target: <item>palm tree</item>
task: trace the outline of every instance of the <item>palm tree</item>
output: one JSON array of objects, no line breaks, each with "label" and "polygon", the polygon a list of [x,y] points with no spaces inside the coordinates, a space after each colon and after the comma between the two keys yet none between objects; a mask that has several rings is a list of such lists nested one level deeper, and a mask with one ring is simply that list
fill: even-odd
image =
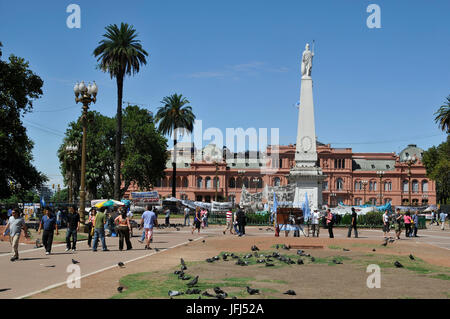
[{"label": "palm tree", "polygon": [[174,153],[172,165],[173,169],[172,180],[172,197],[176,197],[176,153],[177,137],[179,133],[183,134],[184,132],[191,133],[193,129],[195,119],[195,115],[193,114],[191,106],[187,106],[190,102],[184,97],[175,93],[173,95],[164,97],[161,103],[165,105],[159,108],[155,117],[155,121],[159,123],[159,131],[164,134],[171,135],[173,134],[174,146]]},{"label": "palm tree", "polygon": [[447,133],[450,133],[450,94],[447,98],[447,100],[446,104],[442,105],[435,114],[436,115],[435,122],[438,123],[440,129],[444,131],[447,131]]},{"label": "palm tree", "polygon": [[106,27],[106,33],[102,36],[104,37],[99,43],[100,45],[94,50],[93,54],[98,58],[99,66],[101,70],[110,74],[111,78],[116,78],[117,86],[117,115],[116,140],[114,177],[114,198],[120,201],[120,188],[121,184],[120,179],[121,150],[122,128],[122,103],[124,76],[138,73],[140,69],[140,64],[146,64],[146,57],[148,54],[142,47],[139,40],[136,39],[137,35],[136,31],[133,27],[125,23],[121,23],[120,28],[115,24]]}]

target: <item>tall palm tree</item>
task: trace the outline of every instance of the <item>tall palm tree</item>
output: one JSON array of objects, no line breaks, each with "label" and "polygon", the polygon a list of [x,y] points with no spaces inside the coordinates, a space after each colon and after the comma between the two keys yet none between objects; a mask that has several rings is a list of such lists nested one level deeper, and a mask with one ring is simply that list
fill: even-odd
[{"label": "tall palm tree", "polygon": [[115,24],[106,27],[106,33],[102,36],[104,37],[99,43],[100,45],[94,50],[93,54],[98,58],[99,66],[101,70],[110,74],[111,78],[116,78],[117,86],[117,116],[115,161],[114,176],[114,198],[120,201],[120,188],[121,184],[120,179],[121,151],[122,127],[122,108],[123,86],[125,75],[133,75],[139,72],[141,64],[147,64],[146,57],[148,54],[142,47],[139,40],[136,39],[137,35],[136,30],[131,26],[126,23],[121,23],[120,28]]},{"label": "tall palm tree", "polygon": [[176,197],[176,153],[177,137],[179,133],[191,133],[193,129],[195,119],[195,115],[193,114],[191,106],[187,106],[190,102],[184,97],[175,93],[173,95],[164,97],[161,102],[163,106],[159,108],[155,117],[155,121],[159,123],[159,131],[164,134],[171,135],[173,134],[174,146],[174,154],[172,160],[173,173],[172,176],[172,197]]},{"label": "tall palm tree", "polygon": [[447,133],[450,133],[450,94],[447,98],[447,100],[446,104],[442,105],[435,114],[436,115],[435,122],[438,123],[440,129],[444,131],[447,131]]}]

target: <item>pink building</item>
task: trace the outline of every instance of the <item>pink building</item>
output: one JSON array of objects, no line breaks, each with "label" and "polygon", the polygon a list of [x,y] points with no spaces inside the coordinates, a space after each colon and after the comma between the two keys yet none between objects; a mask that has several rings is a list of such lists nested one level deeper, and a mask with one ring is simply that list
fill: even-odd
[{"label": "pink building", "polygon": [[[341,202],[347,205],[359,205],[368,202],[378,205],[390,202],[394,205],[409,205],[409,197],[412,204],[418,206],[436,204],[435,182],[426,177],[426,169],[421,161],[423,150],[414,145],[409,145],[400,154],[390,153],[353,153],[351,148],[331,148],[330,144],[326,145],[317,142],[318,163],[327,177],[323,185],[323,203],[334,206]],[[228,201],[239,202],[243,184],[250,193],[262,192],[265,185],[276,186],[287,185],[289,172],[295,163],[295,145],[278,146],[278,163],[274,163],[257,152],[235,153],[229,153],[227,149],[221,150],[210,144],[202,150],[204,161],[196,159],[193,147],[182,147],[178,155],[176,189],[176,198],[210,202],[216,198]],[[166,176],[153,187],[164,198],[171,196],[172,174],[171,162],[167,163]],[[124,196],[128,199],[131,191],[139,191],[138,186],[132,185]],[[228,154],[214,161],[214,153],[223,152]],[[407,162],[408,157],[414,157],[418,160],[408,166]],[[277,168],[272,172],[264,172],[264,168]],[[267,150],[267,155],[271,155],[273,149],[269,146]]]}]

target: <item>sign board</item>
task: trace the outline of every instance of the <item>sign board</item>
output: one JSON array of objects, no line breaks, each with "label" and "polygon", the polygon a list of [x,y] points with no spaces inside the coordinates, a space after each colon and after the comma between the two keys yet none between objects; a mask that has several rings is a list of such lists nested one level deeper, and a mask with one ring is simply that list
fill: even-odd
[{"label": "sign board", "polygon": [[149,192],[131,192],[131,201],[135,202],[146,203],[159,203],[160,201],[159,195],[157,191],[151,191]]},{"label": "sign board", "polygon": [[213,201],[212,204],[212,211],[215,212],[224,212],[228,211],[232,209],[232,202],[217,202]]}]

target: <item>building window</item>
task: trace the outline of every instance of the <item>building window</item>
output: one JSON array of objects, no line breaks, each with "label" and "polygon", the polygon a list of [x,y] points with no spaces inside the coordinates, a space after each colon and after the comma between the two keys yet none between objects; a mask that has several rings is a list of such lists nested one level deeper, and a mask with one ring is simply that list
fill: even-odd
[{"label": "building window", "polygon": [[279,160],[279,168],[283,168],[283,160],[281,157]]},{"label": "building window", "polygon": [[182,185],[185,189],[186,188],[189,186],[188,180],[185,176],[183,179]]},{"label": "building window", "polygon": [[377,182],[373,181],[370,181],[369,186],[369,190],[372,191],[376,191],[377,189]]},{"label": "building window", "polygon": [[196,201],[200,201],[200,203],[203,199],[201,195],[197,195],[196,197]]},{"label": "building window", "polygon": [[342,190],[343,188],[343,180],[340,178],[338,178],[336,182],[336,189],[338,190]]},{"label": "building window", "polygon": [[403,192],[408,192],[409,185],[407,180],[404,180],[402,184],[402,188]]},{"label": "building window", "polygon": [[249,181],[247,177],[246,176],[243,180],[243,183],[246,188],[250,187],[249,186]]},{"label": "building window", "polygon": [[424,206],[428,205],[428,199],[422,199],[422,206]]},{"label": "building window", "polygon": [[384,204],[386,204],[392,202],[392,199],[388,198],[385,198],[384,200]]},{"label": "building window", "polygon": [[207,195],[206,197],[205,195],[205,202],[211,202],[211,196]]},{"label": "building window", "polygon": [[328,182],[326,181],[324,181],[322,185],[323,186],[323,190],[328,190]]},{"label": "building window", "polygon": [[238,177],[236,181],[236,188],[242,188],[242,181],[241,177]]},{"label": "building window", "polygon": [[273,181],[274,182],[273,185],[276,186],[280,186],[280,178],[279,177],[275,177]]},{"label": "building window", "polygon": [[361,190],[362,189],[361,184],[362,186],[361,181],[355,181],[354,188],[356,191],[359,190]]},{"label": "building window", "polygon": [[417,180],[413,180],[412,183],[412,192],[414,193],[418,193],[419,191],[419,184]]},{"label": "building window", "polygon": [[392,183],[390,181],[386,181],[384,185],[384,190],[385,192],[392,191]]},{"label": "building window", "polygon": [[235,188],[236,186],[235,180],[232,176],[229,180],[229,187],[231,188]]},{"label": "building window", "polygon": [[211,179],[210,177],[206,177],[205,180],[205,184],[206,188],[209,188],[207,189],[211,188]]},{"label": "building window", "polygon": [[197,180],[197,188],[202,188],[202,177],[198,177]]},{"label": "building window", "polygon": [[371,204],[372,205],[376,205],[376,198],[370,198],[369,200]]},{"label": "building window", "polygon": [[423,182],[422,180],[422,192],[428,192],[428,183],[425,179]]},{"label": "building window", "polygon": [[417,199],[412,199],[412,205],[414,206],[418,206],[419,200]]},{"label": "building window", "polygon": [[360,198],[355,198],[354,200],[354,204],[357,205],[355,206],[362,205],[362,199]]}]

